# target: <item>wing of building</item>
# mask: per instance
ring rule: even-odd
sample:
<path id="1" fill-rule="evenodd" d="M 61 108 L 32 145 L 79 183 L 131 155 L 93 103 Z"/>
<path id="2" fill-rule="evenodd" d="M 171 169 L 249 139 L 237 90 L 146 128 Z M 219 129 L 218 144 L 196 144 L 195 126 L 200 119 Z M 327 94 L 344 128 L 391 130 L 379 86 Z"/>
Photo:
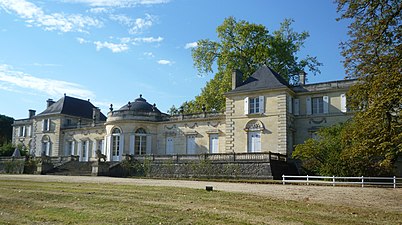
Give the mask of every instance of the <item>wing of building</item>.
<path id="1" fill-rule="evenodd" d="M 89 101 L 66 96 L 55 102 L 49 98 L 45 111 L 35 115 L 35 110 L 29 110 L 29 118 L 15 121 L 13 125 L 13 141 L 14 145 L 23 144 L 33 155 L 64 156 L 76 155 L 82 161 L 95 161 L 97 150 L 106 155 L 108 161 L 121 161 L 124 155 L 139 155 L 152 154 L 156 155 L 243 152 L 270 152 L 290 155 L 296 144 L 302 143 L 308 138 L 314 137 L 316 131 L 320 128 L 348 120 L 353 114 L 347 110 L 347 101 L 345 93 L 356 80 L 345 80 L 311 84 L 305 84 L 305 78 L 302 74 L 300 84 L 292 87 L 278 74 L 267 66 L 263 66 L 245 81 L 241 82 L 242 74 L 238 71 L 233 71 L 232 90 L 226 93 L 226 110 L 222 112 L 211 112 L 204 110 L 198 114 L 181 114 L 172 116 L 159 111 L 155 104 L 150 104 L 141 96 L 118 109 L 111 107 L 106 116 Z"/>

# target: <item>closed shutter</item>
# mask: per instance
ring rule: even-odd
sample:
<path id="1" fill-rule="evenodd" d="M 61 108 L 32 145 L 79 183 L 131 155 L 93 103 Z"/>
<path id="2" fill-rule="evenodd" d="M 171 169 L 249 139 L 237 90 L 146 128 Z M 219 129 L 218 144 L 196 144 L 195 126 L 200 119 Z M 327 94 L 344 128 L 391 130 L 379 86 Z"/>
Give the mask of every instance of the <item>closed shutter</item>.
<path id="1" fill-rule="evenodd" d="M 311 115 L 312 113 L 312 111 L 311 98 L 309 95 L 306 99 L 306 113 L 307 115 Z"/>
<path id="2" fill-rule="evenodd" d="M 110 135 L 108 136 L 107 137 L 106 142 L 105 147 L 106 145 L 106 150 L 105 148 L 106 152 L 105 151 L 107 158 L 108 161 L 112 161 L 111 150 L 112 140 L 112 136 Z"/>
<path id="3" fill-rule="evenodd" d="M 263 96 L 259 96 L 259 113 L 261 113 L 261 114 L 265 112 L 265 111 L 264 108 L 265 110 L 264 103 L 265 97 Z"/>
<path id="4" fill-rule="evenodd" d="M 244 113 L 245 115 L 249 114 L 249 97 L 246 97 L 244 100 Z"/>
<path id="5" fill-rule="evenodd" d="M 347 112 L 347 111 L 346 95 L 345 94 L 341 94 L 340 98 L 341 102 L 341 112 Z"/>
<path id="6" fill-rule="evenodd" d="M 294 99 L 294 107 L 293 112 L 294 110 L 294 115 L 299 115 L 300 113 L 300 106 L 299 99 Z"/>
<path id="7" fill-rule="evenodd" d="M 328 113 L 329 111 L 329 97 L 327 96 L 323 96 L 323 113 Z"/>
<path id="8" fill-rule="evenodd" d="M 79 160 L 82 161 L 83 160 L 82 157 L 82 142 L 81 140 L 78 144 L 78 150 Z"/>

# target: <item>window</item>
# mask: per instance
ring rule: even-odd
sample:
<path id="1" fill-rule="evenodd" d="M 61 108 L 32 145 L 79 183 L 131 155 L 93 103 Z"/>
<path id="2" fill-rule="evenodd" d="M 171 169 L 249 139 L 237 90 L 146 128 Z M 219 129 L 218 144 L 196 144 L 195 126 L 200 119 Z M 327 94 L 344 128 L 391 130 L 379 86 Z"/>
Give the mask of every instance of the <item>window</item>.
<path id="1" fill-rule="evenodd" d="M 166 154 L 173 154 L 174 152 L 174 141 L 173 137 L 167 137 L 166 140 Z"/>
<path id="2" fill-rule="evenodd" d="M 86 158 L 87 154 L 87 149 L 88 141 L 82 141 L 82 146 L 81 150 L 82 154 L 82 158 Z"/>
<path id="3" fill-rule="evenodd" d="M 135 145 L 134 154 L 137 155 L 142 155 L 146 154 L 147 140 L 146 132 L 143 128 L 139 128 L 135 133 Z"/>
<path id="4" fill-rule="evenodd" d="M 50 156 L 51 152 L 51 141 L 49 137 L 50 136 L 45 135 L 44 137 L 43 135 L 42 142 L 42 154 L 40 155 L 45 156 Z"/>
<path id="5" fill-rule="evenodd" d="M 19 137 L 25 137 L 25 126 L 21 126 L 20 128 L 19 126 Z"/>
<path id="6" fill-rule="evenodd" d="M 246 97 L 244 101 L 244 110 L 246 115 L 249 114 L 259 114 L 264 113 L 264 96 L 260 96 L 258 97 L 254 97 L 252 98 Z"/>
<path id="7" fill-rule="evenodd" d="M 121 132 L 120 129 L 116 128 L 114 128 L 112 134 L 112 156 L 114 157 L 118 157 L 120 154 L 120 136 Z"/>
<path id="8" fill-rule="evenodd" d="M 68 141 L 67 144 L 66 151 L 65 155 L 67 156 L 74 155 L 73 149 L 74 143 L 74 141 Z"/>
<path id="9" fill-rule="evenodd" d="M 218 153 L 219 151 L 219 135 L 217 134 L 210 134 L 210 153 Z"/>
<path id="10" fill-rule="evenodd" d="M 197 136 L 193 135 L 188 135 L 187 138 L 186 142 L 187 154 L 195 154 L 195 150 L 196 146 L 195 137 Z"/>
<path id="11" fill-rule="evenodd" d="M 320 114 L 324 113 L 324 105 L 323 98 L 321 97 L 316 97 L 312 98 L 312 114 Z"/>
<path id="12" fill-rule="evenodd" d="M 250 104 L 249 113 L 252 114 L 259 113 L 259 98 L 250 98 Z"/>
<path id="13" fill-rule="evenodd" d="M 42 122 L 42 131 L 50 131 L 51 120 L 49 119 L 44 119 Z"/>
<path id="14" fill-rule="evenodd" d="M 102 153 L 103 151 L 103 145 L 104 141 L 102 140 L 97 140 L 96 152 L 97 151 L 98 151 Z"/>

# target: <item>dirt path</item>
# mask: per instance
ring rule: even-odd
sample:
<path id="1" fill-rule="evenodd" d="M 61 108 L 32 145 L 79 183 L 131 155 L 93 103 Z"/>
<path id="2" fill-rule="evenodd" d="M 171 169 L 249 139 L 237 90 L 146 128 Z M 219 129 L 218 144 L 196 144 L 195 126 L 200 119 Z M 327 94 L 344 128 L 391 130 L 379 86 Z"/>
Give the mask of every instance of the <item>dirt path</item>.
<path id="1" fill-rule="evenodd" d="M 214 190 L 255 194 L 283 200 L 300 200 L 310 202 L 338 205 L 346 205 L 362 207 L 369 207 L 380 208 L 384 210 L 397 211 L 402 213 L 402 188 L 395 189 L 391 188 L 372 188 L 350 187 L 313 186 L 266 184 L 227 183 L 221 182 L 195 181 L 173 180 L 137 179 L 123 178 L 99 177 L 69 176 L 32 175 L 0 175 L 0 180 L 28 180 L 42 182 L 73 182 L 96 183 L 108 183 L 130 185 L 163 186 L 192 188 L 199 189 L 205 189 L 205 185 L 212 185 Z"/>

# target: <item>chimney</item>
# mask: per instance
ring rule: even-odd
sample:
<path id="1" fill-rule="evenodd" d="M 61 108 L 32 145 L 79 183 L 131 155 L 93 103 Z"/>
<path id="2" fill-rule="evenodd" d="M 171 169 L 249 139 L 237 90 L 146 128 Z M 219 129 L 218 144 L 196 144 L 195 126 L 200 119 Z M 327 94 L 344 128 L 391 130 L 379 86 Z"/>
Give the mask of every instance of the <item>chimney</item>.
<path id="1" fill-rule="evenodd" d="M 47 102 L 47 107 L 49 107 L 55 103 L 56 102 L 52 100 L 54 99 L 48 99 Z"/>
<path id="2" fill-rule="evenodd" d="M 98 122 L 100 118 L 100 109 L 96 107 L 94 107 L 93 110 L 93 118 L 94 122 Z"/>
<path id="3" fill-rule="evenodd" d="M 303 71 L 302 70 L 299 74 L 299 85 L 305 85 L 306 81 L 306 76 L 307 74 Z"/>
<path id="4" fill-rule="evenodd" d="M 234 71 L 233 69 L 232 76 L 232 90 L 233 90 L 238 87 L 239 87 L 242 82 L 243 75 L 241 71 L 236 69 Z"/>
<path id="5" fill-rule="evenodd" d="M 33 118 L 35 116 L 36 112 L 36 110 L 29 109 L 29 119 Z"/>

